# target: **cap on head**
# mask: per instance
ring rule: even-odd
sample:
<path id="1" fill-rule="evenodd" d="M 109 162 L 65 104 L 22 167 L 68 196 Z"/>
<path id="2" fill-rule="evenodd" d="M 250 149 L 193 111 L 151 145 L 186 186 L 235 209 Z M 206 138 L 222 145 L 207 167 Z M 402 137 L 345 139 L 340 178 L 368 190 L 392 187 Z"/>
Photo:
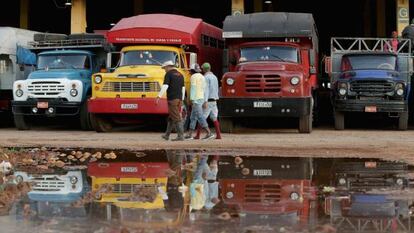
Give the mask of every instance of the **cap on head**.
<path id="1" fill-rule="evenodd" d="M 161 67 L 161 68 L 165 68 L 170 66 L 174 66 L 174 62 L 170 60 L 165 62 L 164 62 Z"/>
<path id="2" fill-rule="evenodd" d="M 211 69 L 211 65 L 207 62 L 206 62 L 202 64 L 202 69 L 206 70 L 210 70 Z"/>
<path id="3" fill-rule="evenodd" d="M 196 63 L 195 63 L 191 65 L 190 70 L 194 71 L 195 72 L 201 72 L 200 66 Z"/>

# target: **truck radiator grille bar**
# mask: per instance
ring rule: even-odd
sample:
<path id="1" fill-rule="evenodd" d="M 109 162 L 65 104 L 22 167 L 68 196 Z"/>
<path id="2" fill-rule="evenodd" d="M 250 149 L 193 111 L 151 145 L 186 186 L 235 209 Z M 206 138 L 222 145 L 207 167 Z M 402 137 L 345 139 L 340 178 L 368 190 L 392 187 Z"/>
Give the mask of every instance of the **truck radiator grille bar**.
<path id="1" fill-rule="evenodd" d="M 255 203 L 270 204 L 279 202 L 281 197 L 281 186 L 277 184 L 247 184 L 245 185 L 244 196 L 244 201 L 248 203 Z"/>
<path id="2" fill-rule="evenodd" d="M 364 95 L 362 94 L 377 95 L 383 95 L 387 93 L 392 92 L 394 89 L 394 85 L 393 83 L 382 80 L 375 81 L 371 80 L 358 80 L 360 81 L 355 81 L 351 82 L 350 90 L 359 94 Z"/>
<path id="3" fill-rule="evenodd" d="M 28 86 L 28 90 L 29 94 L 35 95 L 38 96 L 48 96 L 57 95 L 63 92 L 65 92 L 65 85 L 64 85 L 59 82 L 33 82 L 29 85 Z"/>
<path id="4" fill-rule="evenodd" d="M 104 92 L 159 92 L 160 90 L 160 86 L 158 82 L 106 82 L 102 90 Z"/>
<path id="5" fill-rule="evenodd" d="M 114 187 L 112 193 L 115 194 L 129 194 L 133 193 L 136 188 L 141 187 L 156 187 L 156 185 L 152 184 L 114 184 L 113 187 Z"/>
<path id="6" fill-rule="evenodd" d="M 35 183 L 32 189 L 34 191 L 38 191 L 53 192 L 60 191 L 64 189 L 66 184 L 64 180 L 60 180 L 59 178 L 55 177 L 37 177 L 30 180 Z"/>
<path id="7" fill-rule="evenodd" d="M 280 92 L 281 88 L 281 77 L 277 75 L 246 75 L 245 80 L 245 86 L 246 92 L 255 93 L 275 93 Z"/>

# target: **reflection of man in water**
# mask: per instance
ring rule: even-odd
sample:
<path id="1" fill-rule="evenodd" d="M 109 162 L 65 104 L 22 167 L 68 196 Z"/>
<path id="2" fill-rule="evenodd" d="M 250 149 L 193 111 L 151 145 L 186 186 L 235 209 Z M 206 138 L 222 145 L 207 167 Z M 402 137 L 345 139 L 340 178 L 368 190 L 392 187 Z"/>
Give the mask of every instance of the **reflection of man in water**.
<path id="1" fill-rule="evenodd" d="M 204 186 L 205 204 L 205 209 L 209 210 L 213 208 L 219 201 L 218 196 L 218 186 L 217 175 L 218 171 L 217 160 L 215 157 L 213 160 L 211 160 L 209 165 L 205 164 L 204 172 L 205 180 Z"/>

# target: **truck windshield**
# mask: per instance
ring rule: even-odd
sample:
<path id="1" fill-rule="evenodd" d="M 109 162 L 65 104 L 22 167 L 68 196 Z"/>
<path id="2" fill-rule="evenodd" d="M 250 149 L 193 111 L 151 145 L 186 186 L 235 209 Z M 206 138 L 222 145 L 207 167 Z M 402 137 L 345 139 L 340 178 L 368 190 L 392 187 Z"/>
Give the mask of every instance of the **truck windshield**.
<path id="1" fill-rule="evenodd" d="M 353 55 L 349 56 L 344 56 L 342 60 L 341 67 L 341 71 L 344 72 L 352 70 L 370 70 L 374 69 L 383 70 L 395 70 L 396 66 L 396 60 L 397 62 L 396 56 L 390 55 Z"/>
<path id="2" fill-rule="evenodd" d="M 241 48 L 241 56 L 239 62 L 260 61 L 276 61 L 289 62 L 298 63 L 299 61 L 298 53 L 297 49 L 293 47 L 273 46 L 256 46 L 258 47 L 253 47 Z"/>
<path id="3" fill-rule="evenodd" d="M 68 55 L 43 55 L 39 56 L 37 65 L 38 69 L 68 69 L 66 68 L 73 69 L 89 69 L 90 63 L 89 65 L 89 60 L 86 55 L 70 54 L 66 54 Z"/>
<path id="4" fill-rule="evenodd" d="M 145 50 L 136 50 L 134 51 L 128 51 L 124 53 L 120 66 L 141 65 L 157 65 L 161 66 L 164 62 L 169 61 L 173 61 L 177 67 L 179 63 L 179 59 L 177 53 L 171 51 L 167 51 Z"/>

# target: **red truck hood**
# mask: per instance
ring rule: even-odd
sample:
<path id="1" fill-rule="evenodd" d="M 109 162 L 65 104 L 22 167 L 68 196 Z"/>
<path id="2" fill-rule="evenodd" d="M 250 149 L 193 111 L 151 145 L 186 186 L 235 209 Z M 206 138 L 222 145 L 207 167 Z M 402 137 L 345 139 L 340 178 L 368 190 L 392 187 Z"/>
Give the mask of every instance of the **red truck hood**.
<path id="1" fill-rule="evenodd" d="M 237 68 L 238 71 L 296 71 L 301 72 L 303 71 L 301 66 L 297 64 L 284 63 L 276 62 L 246 62 L 248 63 L 239 64 Z"/>

